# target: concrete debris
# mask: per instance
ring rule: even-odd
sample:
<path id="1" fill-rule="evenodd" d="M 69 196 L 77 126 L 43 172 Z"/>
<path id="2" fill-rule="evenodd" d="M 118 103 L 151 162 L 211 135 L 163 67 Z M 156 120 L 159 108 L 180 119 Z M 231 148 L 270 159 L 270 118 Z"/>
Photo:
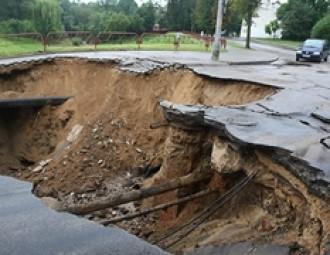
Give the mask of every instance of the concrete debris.
<path id="1" fill-rule="evenodd" d="M 46 160 L 40 161 L 39 164 L 41 167 L 45 167 L 46 166 L 51 162 L 52 162 L 52 159 L 48 159 Z"/>
<path id="2" fill-rule="evenodd" d="M 72 143 L 77 140 L 84 127 L 81 125 L 78 124 L 74 126 L 70 132 L 67 137 L 67 141 L 71 143 Z"/>
<path id="3" fill-rule="evenodd" d="M 33 169 L 32 172 L 37 173 L 42 171 L 43 170 L 43 166 L 39 165 Z"/>

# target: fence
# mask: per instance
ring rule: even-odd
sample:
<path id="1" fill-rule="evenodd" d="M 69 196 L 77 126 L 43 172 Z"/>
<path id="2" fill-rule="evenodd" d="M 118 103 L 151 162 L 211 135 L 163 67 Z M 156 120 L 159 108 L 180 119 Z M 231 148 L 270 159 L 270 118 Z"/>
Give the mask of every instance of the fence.
<path id="1" fill-rule="evenodd" d="M 144 33 L 140 35 L 129 32 L 122 32 L 104 31 L 100 32 L 84 31 L 68 31 L 64 32 L 50 32 L 45 37 L 38 33 L 12 34 L 8 34 L 0 35 L 0 55 L 14 55 L 16 50 L 19 53 L 49 52 L 72 51 L 103 50 L 176 50 L 208 50 L 212 41 L 212 37 L 208 37 L 190 33 Z M 14 49 L 11 51 L 6 48 L 10 44 Z"/>

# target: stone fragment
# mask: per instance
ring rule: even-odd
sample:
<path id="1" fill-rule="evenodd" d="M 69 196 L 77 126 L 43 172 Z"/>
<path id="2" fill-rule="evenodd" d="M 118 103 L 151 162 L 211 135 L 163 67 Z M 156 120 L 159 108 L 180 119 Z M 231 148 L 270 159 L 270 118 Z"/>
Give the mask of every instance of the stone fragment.
<path id="1" fill-rule="evenodd" d="M 83 129 L 83 126 L 78 124 L 74 126 L 70 132 L 67 138 L 67 141 L 71 143 L 74 143 L 72 142 L 76 141 Z"/>
<path id="2" fill-rule="evenodd" d="M 43 169 L 43 167 L 39 165 L 33 169 L 32 172 L 37 173 L 41 172 Z"/>

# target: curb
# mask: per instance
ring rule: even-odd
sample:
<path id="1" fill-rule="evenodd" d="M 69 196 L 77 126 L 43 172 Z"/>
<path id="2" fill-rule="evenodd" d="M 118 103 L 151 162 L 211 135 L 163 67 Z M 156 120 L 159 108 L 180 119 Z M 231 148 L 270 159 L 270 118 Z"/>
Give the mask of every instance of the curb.
<path id="1" fill-rule="evenodd" d="M 227 62 L 229 66 L 230 65 L 265 65 L 270 64 L 274 62 L 279 60 L 279 58 L 278 57 L 268 60 L 252 61 L 233 62 Z"/>

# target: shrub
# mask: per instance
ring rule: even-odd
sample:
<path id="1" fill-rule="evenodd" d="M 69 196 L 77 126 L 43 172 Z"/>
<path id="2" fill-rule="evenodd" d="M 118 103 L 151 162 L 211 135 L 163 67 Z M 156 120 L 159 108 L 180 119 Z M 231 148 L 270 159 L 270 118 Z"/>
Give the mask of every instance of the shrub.
<path id="1" fill-rule="evenodd" d="M 73 46 L 77 46 L 77 47 L 82 45 L 83 44 L 83 40 L 79 37 L 75 37 L 71 39 L 72 43 Z"/>
<path id="2" fill-rule="evenodd" d="M 313 28 L 312 31 L 311 36 L 314 38 L 326 39 L 330 41 L 330 14 L 329 14 L 323 18 L 318 22 L 316 24 Z"/>

